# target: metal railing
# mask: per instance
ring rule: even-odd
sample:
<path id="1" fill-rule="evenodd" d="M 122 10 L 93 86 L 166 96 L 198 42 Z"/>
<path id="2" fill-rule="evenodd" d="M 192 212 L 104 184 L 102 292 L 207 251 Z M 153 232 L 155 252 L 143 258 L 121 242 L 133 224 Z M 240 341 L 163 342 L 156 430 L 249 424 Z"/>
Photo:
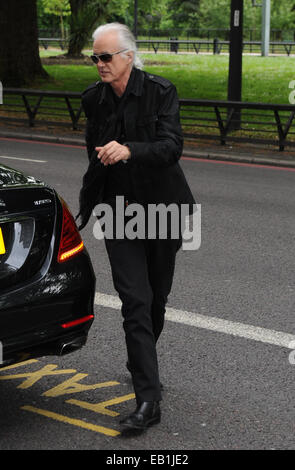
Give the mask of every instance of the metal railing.
<path id="1" fill-rule="evenodd" d="M 203 138 L 219 140 L 221 144 L 232 141 L 259 143 L 278 145 L 281 151 L 287 146 L 295 146 L 295 128 L 294 124 L 295 106 L 286 104 L 253 103 L 249 102 L 180 99 L 180 109 L 181 121 L 185 137 L 196 140 Z M 86 119 L 81 104 L 81 93 L 73 92 L 45 91 L 24 89 L 3 88 L 3 103 L 0 107 L 0 122 L 8 122 L 30 126 L 61 126 L 75 130 L 81 130 L 85 128 Z"/>
<path id="2" fill-rule="evenodd" d="M 3 104 L 0 108 L 0 120 L 23 123 L 32 127 L 36 124 L 45 124 L 68 127 L 71 126 L 73 130 L 77 130 L 82 111 L 81 100 L 81 93 L 77 92 L 51 91 L 47 91 L 27 89 L 4 88 L 3 93 Z"/>
<path id="3" fill-rule="evenodd" d="M 39 45 L 43 46 L 45 50 L 47 50 L 49 46 L 56 46 L 58 45 L 63 51 L 67 46 L 69 41 L 67 39 L 57 38 L 39 38 Z"/>
<path id="4" fill-rule="evenodd" d="M 213 53 L 214 54 L 219 54 L 223 51 L 228 53 L 229 49 L 230 41 L 220 40 L 217 38 L 210 40 L 194 39 L 196 40 L 180 40 L 171 38 L 170 40 L 161 40 L 157 39 L 147 40 L 137 40 L 137 44 L 140 51 L 140 46 L 146 45 L 149 51 L 152 48 L 155 53 L 163 51 L 176 52 L 191 51 L 197 53 L 204 51 Z M 270 41 L 270 53 L 278 53 L 285 52 L 288 56 L 294 51 L 295 54 L 295 41 Z M 260 52 L 261 48 L 261 41 L 243 41 L 243 50 L 251 52 Z"/>
<path id="5" fill-rule="evenodd" d="M 222 145 L 229 141 L 235 141 L 278 145 L 282 152 L 286 146 L 295 146 L 295 128 L 294 124 L 295 110 L 295 105 L 229 101 L 199 100 L 180 99 L 181 111 L 181 121 L 185 136 L 194 139 L 199 138 L 218 139 Z"/>
<path id="6" fill-rule="evenodd" d="M 163 39 L 168 39 L 174 36 L 188 40 L 197 38 L 204 39 L 220 38 L 225 40 L 229 39 L 230 33 L 230 28 L 206 28 L 202 27 L 198 28 L 174 28 L 176 27 L 165 29 L 151 26 L 149 29 L 141 28 L 137 28 L 137 39 L 147 38 L 148 39 L 154 38 Z M 294 29 L 270 29 L 270 40 L 274 41 L 283 40 L 292 41 L 290 40 L 295 40 Z M 249 41 L 261 39 L 261 28 L 249 28 L 243 27 L 243 36 L 245 40 Z M 60 38 L 60 28 L 41 28 L 39 31 L 39 38 Z M 65 26 L 65 36 L 68 40 L 70 36 L 70 30 Z"/>
<path id="7" fill-rule="evenodd" d="M 178 53 L 179 52 L 193 52 L 197 53 L 206 51 L 217 55 L 223 51 L 228 53 L 230 41 L 215 38 L 210 40 L 197 39 L 189 40 L 179 40 L 176 38 L 171 38 L 168 40 L 158 39 L 144 39 L 136 40 L 139 51 L 142 46 L 145 46 L 145 50 L 153 50 L 155 54 L 158 52 L 165 51 Z M 295 41 L 270 41 L 270 53 L 285 53 L 289 56 L 294 51 L 295 54 Z M 64 50 L 68 45 L 69 40 L 60 38 L 39 38 L 39 44 L 46 49 L 50 46 L 57 46 Z M 261 41 L 243 41 L 243 47 L 244 51 L 255 52 L 259 52 L 261 49 Z M 90 40 L 89 46 L 91 49 L 92 43 Z"/>

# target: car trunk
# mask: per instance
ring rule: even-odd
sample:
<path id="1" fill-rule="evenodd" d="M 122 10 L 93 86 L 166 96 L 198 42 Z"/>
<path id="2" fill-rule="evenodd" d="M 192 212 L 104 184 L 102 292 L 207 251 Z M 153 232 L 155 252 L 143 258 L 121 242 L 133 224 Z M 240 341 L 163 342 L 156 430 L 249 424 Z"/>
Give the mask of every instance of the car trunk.
<path id="1" fill-rule="evenodd" d="M 24 282 L 28 282 L 40 269 L 44 263 L 45 259 L 48 254 L 53 233 L 55 220 L 55 197 L 54 192 L 50 189 L 41 185 L 25 187 L 23 185 L 17 186 L 13 186 L 0 189 L 0 292 Z"/>

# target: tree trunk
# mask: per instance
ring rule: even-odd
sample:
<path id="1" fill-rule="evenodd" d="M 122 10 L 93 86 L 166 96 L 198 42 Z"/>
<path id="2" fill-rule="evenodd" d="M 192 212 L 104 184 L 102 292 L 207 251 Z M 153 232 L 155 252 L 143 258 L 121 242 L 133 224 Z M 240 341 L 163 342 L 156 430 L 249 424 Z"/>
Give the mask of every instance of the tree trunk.
<path id="1" fill-rule="evenodd" d="M 74 39 L 71 39 L 70 38 L 68 51 L 66 55 L 69 58 L 81 58 L 85 55 L 82 52 L 85 43 L 84 40 L 82 41 L 76 38 L 72 38 Z"/>
<path id="2" fill-rule="evenodd" d="M 79 57 L 83 56 L 82 51 L 91 35 L 94 26 L 97 22 L 98 18 L 103 18 L 106 11 L 108 0 L 102 0 L 98 1 L 90 0 L 69 0 L 71 8 L 70 29 L 70 38 L 67 56 L 70 57 Z"/>
<path id="3" fill-rule="evenodd" d="M 60 24 L 61 34 L 61 38 L 64 40 L 65 37 L 64 24 L 62 12 L 60 14 Z"/>
<path id="4" fill-rule="evenodd" d="M 39 54 L 38 37 L 36 0 L 9 0 L 0 2 L 0 79 L 4 86 L 11 86 L 16 87 L 25 86 L 30 84 L 39 77 L 48 77 L 47 73 L 42 67 Z"/>
<path id="5" fill-rule="evenodd" d="M 70 38 L 69 43 L 68 51 L 66 55 L 69 57 L 74 58 L 78 58 L 83 56 L 82 51 L 85 45 L 86 41 L 84 37 L 79 34 L 77 34 L 73 33 L 73 29 L 71 28 Z"/>
<path id="6" fill-rule="evenodd" d="M 83 56 L 82 52 L 91 30 L 90 31 L 91 25 L 88 23 L 93 21 L 93 14 L 91 19 L 88 12 L 90 2 L 87 0 L 70 0 L 71 13 L 70 24 L 70 37 L 68 51 L 67 56 L 72 58 L 73 57 L 81 57 Z"/>

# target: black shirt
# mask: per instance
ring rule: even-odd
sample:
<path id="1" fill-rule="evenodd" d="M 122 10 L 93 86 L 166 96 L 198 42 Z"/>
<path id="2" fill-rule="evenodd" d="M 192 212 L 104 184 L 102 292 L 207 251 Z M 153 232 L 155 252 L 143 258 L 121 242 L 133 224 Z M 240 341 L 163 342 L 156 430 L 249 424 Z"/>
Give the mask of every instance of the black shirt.
<path id="1" fill-rule="evenodd" d="M 118 195 L 123 196 L 128 200 L 134 200 L 131 181 L 129 163 L 124 163 L 122 160 L 112 165 L 108 165 L 107 175 L 104 192 L 104 200 L 114 199 Z M 108 97 L 111 103 L 114 112 L 116 113 L 120 105 L 128 94 L 129 83 L 133 78 L 133 72 L 131 75 L 125 92 L 121 97 L 117 96 L 110 85 L 108 87 Z M 117 116 L 115 134 L 114 140 L 123 145 L 126 140 L 124 122 L 123 113 Z"/>

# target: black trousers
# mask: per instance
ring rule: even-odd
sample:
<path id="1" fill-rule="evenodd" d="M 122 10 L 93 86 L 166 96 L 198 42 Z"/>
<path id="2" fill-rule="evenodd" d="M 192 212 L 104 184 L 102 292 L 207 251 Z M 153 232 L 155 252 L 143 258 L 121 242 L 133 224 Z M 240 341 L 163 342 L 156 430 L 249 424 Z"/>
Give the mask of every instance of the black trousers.
<path id="1" fill-rule="evenodd" d="M 122 302 L 122 311 L 128 358 L 132 371 L 132 379 L 137 403 L 144 401 L 161 401 L 161 396 L 156 347 L 157 341 L 162 331 L 164 323 L 165 306 L 172 286 L 176 254 L 181 246 L 182 239 L 109 239 L 105 238 L 106 249 L 109 257 L 114 285 Z"/>

